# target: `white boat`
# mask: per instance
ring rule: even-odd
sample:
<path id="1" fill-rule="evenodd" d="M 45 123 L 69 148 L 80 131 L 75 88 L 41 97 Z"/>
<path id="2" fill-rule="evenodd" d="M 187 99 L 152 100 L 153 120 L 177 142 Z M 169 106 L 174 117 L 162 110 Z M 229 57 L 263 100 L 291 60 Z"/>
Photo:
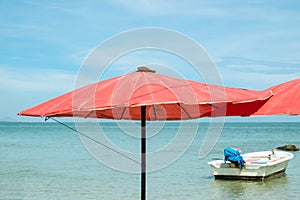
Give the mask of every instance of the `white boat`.
<path id="1" fill-rule="evenodd" d="M 244 166 L 240 169 L 237 165 L 229 161 L 219 160 L 215 160 L 208 162 L 212 169 L 214 177 L 217 179 L 252 179 L 261 180 L 275 174 L 284 173 L 288 165 L 289 160 L 295 156 L 291 153 L 282 151 L 277 151 L 273 150 L 271 151 L 255 152 L 251 153 L 241 154 L 245 162 Z"/>

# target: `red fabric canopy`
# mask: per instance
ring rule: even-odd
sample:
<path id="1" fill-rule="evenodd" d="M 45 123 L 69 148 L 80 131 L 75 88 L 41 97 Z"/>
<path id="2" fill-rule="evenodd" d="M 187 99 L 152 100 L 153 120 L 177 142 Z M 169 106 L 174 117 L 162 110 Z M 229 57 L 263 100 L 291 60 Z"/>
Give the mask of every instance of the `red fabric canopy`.
<path id="1" fill-rule="evenodd" d="M 20 115 L 35 116 L 46 117 L 81 117 L 140 120 L 140 106 L 146 105 L 146 120 L 178 120 L 214 116 L 247 116 L 252 114 L 270 98 L 271 94 L 268 90 L 264 91 L 258 91 L 218 86 L 206 84 L 189 80 L 180 79 L 158 74 L 147 72 L 135 72 L 109 79 L 80 88 L 18 113 Z"/>
<path id="2" fill-rule="evenodd" d="M 300 79 L 296 79 L 291 81 L 280 84 L 267 89 L 264 91 L 270 91 L 274 94 L 273 95 L 263 106 L 256 111 L 253 115 L 278 115 L 282 114 L 291 115 L 299 115 L 300 113 Z"/>

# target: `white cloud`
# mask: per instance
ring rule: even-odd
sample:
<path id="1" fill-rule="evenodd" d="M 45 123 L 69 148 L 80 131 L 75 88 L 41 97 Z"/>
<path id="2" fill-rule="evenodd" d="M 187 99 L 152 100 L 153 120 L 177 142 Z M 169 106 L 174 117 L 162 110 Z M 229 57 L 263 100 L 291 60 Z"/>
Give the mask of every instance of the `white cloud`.
<path id="1" fill-rule="evenodd" d="M 34 91 L 39 92 L 43 91 L 52 92 L 65 92 L 73 89 L 73 86 L 75 75 L 70 72 L 64 70 L 52 69 L 27 69 L 21 68 L 5 67 L 1 66 L 0 71 L 0 89 L 4 90 L 13 91 Z"/>
<path id="2" fill-rule="evenodd" d="M 224 9 L 199 1 L 187 1 L 189 2 L 181 1 L 160 1 L 140 0 L 138 1 L 134 0 L 124 1 L 120 0 L 116 0 L 112 2 L 116 5 L 121 6 L 126 9 L 132 12 L 138 13 L 144 15 L 155 16 L 178 15 L 188 14 L 204 16 L 211 16 L 215 17 L 224 15 Z"/>
<path id="3" fill-rule="evenodd" d="M 223 0 L 207 1 L 198 1 L 196 0 L 192 1 L 154 0 L 129 0 L 125 1 L 121 0 L 113 0 L 112 3 L 116 6 L 121 6 L 123 9 L 146 16 L 183 16 L 181 17 L 192 16 L 193 18 L 202 17 L 211 19 L 230 20 L 246 20 L 265 21 L 274 22 L 283 21 L 287 19 L 294 20 L 295 22 L 299 19 L 297 10 L 293 9 L 292 4 L 289 5 L 285 3 L 284 6 L 288 8 L 284 10 L 281 2 L 267 1 L 256 1 L 244 2 L 243 4 L 239 4 L 236 0 L 227 0 L 225 3 Z"/>
<path id="4" fill-rule="evenodd" d="M 277 67 L 265 65 L 259 64 L 261 65 L 254 65 L 256 64 L 250 65 L 246 64 L 246 65 L 241 64 L 239 65 L 234 65 L 224 66 L 220 68 L 221 74 L 223 78 L 225 85 L 235 87 L 239 87 L 243 88 L 252 89 L 262 90 L 280 83 L 295 79 L 300 77 L 300 70 L 296 70 L 295 68 L 291 67 Z"/>
<path id="5" fill-rule="evenodd" d="M 298 50 L 300 44 L 298 36 L 293 36 L 292 34 L 300 32 L 300 30 L 291 29 L 283 31 L 263 30 L 257 30 L 249 32 L 238 32 L 235 34 L 228 35 L 224 34 L 221 38 L 210 38 L 205 41 L 205 47 L 212 56 L 213 57 L 241 57 L 250 59 L 263 60 L 267 60 L 281 62 L 292 62 L 290 61 L 298 62 L 300 55 Z"/>

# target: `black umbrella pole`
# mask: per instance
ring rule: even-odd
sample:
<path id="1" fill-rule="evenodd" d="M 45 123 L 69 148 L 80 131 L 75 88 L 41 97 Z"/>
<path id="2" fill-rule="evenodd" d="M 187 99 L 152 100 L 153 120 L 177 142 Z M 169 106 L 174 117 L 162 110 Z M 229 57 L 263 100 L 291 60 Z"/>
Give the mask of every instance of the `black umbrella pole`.
<path id="1" fill-rule="evenodd" d="M 141 200 L 145 200 L 146 198 L 146 106 L 141 106 Z"/>

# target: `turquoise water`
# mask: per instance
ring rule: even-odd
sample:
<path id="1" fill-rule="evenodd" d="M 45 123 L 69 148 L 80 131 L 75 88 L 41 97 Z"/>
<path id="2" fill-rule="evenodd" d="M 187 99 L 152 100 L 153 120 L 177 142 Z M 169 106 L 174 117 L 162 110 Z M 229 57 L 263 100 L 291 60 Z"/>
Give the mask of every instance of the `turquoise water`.
<path id="1" fill-rule="evenodd" d="M 70 130 L 56 123 L 47 122 L 35 123 L 24 123 L 0 122 L 0 199 L 107 199 L 140 199 L 140 175 L 117 171 L 105 166 L 88 153 L 77 134 Z M 207 162 L 214 158 L 223 158 L 223 149 L 228 146 L 239 147 L 244 152 L 269 150 L 280 145 L 293 144 L 300 146 L 300 123 L 226 123 L 218 142 L 208 156 L 203 159 L 199 159 L 199 150 L 207 129 L 208 123 L 200 123 L 197 135 L 189 149 L 173 164 L 161 170 L 149 173 L 147 177 L 147 199 L 258 199 L 300 199 L 300 167 L 299 151 L 294 153 L 295 157 L 289 164 L 286 174 L 268 179 L 262 182 L 244 181 L 230 181 L 214 180 Z M 109 133 L 108 137 L 117 145 L 134 152 L 139 152 L 139 140 L 124 134 L 114 122 L 100 123 L 104 130 Z M 148 139 L 148 146 L 149 150 L 162 147 L 171 140 L 180 124 L 176 122 L 165 123 L 163 128 L 159 133 Z M 140 133 L 135 126 L 131 131 Z M 133 124 L 128 124 L 128 131 Z M 188 128 L 185 133 L 189 134 Z"/>

